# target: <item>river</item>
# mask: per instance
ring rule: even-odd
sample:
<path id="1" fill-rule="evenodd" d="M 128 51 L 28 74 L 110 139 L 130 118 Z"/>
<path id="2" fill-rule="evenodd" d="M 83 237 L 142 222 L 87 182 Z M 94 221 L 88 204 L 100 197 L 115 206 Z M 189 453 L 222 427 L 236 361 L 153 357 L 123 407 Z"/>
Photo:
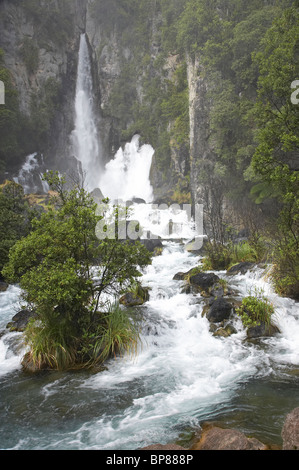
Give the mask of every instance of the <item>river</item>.
<path id="1" fill-rule="evenodd" d="M 137 356 L 114 359 L 108 363 L 106 371 L 97 373 L 85 372 L 44 372 L 34 376 L 24 373 L 20 364 L 23 351 L 15 346 L 23 335 L 6 331 L 0 340 L 0 449 L 40 450 L 53 449 L 74 450 L 132 450 L 155 443 L 178 442 L 186 447 L 205 421 L 216 421 L 226 426 L 236 428 L 267 443 L 281 445 L 281 431 L 286 414 L 299 405 L 298 387 L 299 383 L 299 314 L 298 303 L 277 296 L 259 269 L 249 273 L 228 278 L 224 272 L 218 274 L 243 296 L 250 292 L 253 286 L 261 287 L 276 306 L 275 320 L 282 333 L 274 337 L 253 342 L 247 342 L 245 332 L 239 320 L 234 323 L 237 333 L 227 338 L 215 338 L 210 331 L 207 319 L 202 316 L 203 298 L 199 295 L 181 293 L 182 281 L 173 281 L 175 272 L 186 271 L 199 263 L 199 257 L 187 252 L 180 242 L 165 241 L 162 255 L 155 257 L 152 264 L 143 273 L 142 284 L 150 288 L 150 301 L 134 310 L 134 314 L 142 329 L 140 349 Z M 0 330 L 4 328 L 19 307 L 19 288 L 11 285 L 6 292 L 0 293 Z"/>

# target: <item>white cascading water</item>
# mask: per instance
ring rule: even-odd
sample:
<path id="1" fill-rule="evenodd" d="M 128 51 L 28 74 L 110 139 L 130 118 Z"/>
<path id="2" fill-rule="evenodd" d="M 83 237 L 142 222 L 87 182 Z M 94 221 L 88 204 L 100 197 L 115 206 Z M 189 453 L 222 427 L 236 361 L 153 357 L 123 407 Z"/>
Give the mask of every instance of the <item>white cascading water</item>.
<path id="1" fill-rule="evenodd" d="M 49 191 L 49 187 L 47 183 L 43 179 L 43 173 L 41 170 L 41 166 L 38 160 L 38 153 L 34 153 L 27 156 L 24 163 L 20 169 L 17 177 L 13 178 L 15 182 L 23 186 L 24 192 L 26 194 L 31 193 L 38 192 L 42 189 L 45 194 Z"/>
<path id="2" fill-rule="evenodd" d="M 182 210 L 170 207 L 162 210 L 152 205 L 152 192 L 149 175 L 153 149 L 147 146 L 139 148 L 139 140 L 136 135 L 107 165 L 101 177 L 95 171 L 95 152 L 87 153 L 82 143 L 80 160 L 86 171 L 91 189 L 99 186 L 106 197 L 125 200 L 137 197 L 144 199 L 147 204 L 134 204 L 132 218 L 138 219 L 144 228 L 164 239 L 164 250 L 143 273 L 141 283 L 150 288 L 150 300 L 136 311 L 141 327 L 141 341 L 137 357 L 125 357 L 110 361 L 105 371 L 91 374 L 87 372 L 46 374 L 36 379 L 21 373 L 20 364 L 23 351 L 17 348 L 14 339 L 22 338 L 19 334 L 9 333 L 5 326 L 20 308 L 18 287 L 12 286 L 5 292 L 0 292 L 0 327 L 4 333 L 0 338 L 0 416 L 9 431 L 0 434 L 0 449 L 134 450 L 149 444 L 174 442 L 182 432 L 199 427 L 203 421 L 213 420 L 224 412 L 229 422 L 238 421 L 238 414 L 246 418 L 242 425 L 252 435 L 265 432 L 271 441 L 274 435 L 279 439 L 281 426 L 277 421 L 282 420 L 286 413 L 296 406 L 298 385 L 292 393 L 295 379 L 291 372 L 299 368 L 299 317 L 298 304 L 290 299 L 283 299 L 274 293 L 262 270 L 257 269 L 251 273 L 229 277 L 223 272 L 217 274 L 228 282 L 240 297 L 250 294 L 254 287 L 263 289 L 276 308 L 275 321 L 282 334 L 256 342 L 246 342 L 246 333 L 239 318 L 233 320 L 237 332 L 227 338 L 213 337 L 208 320 L 202 314 L 205 299 L 199 294 L 182 293 L 183 282 L 173 280 L 174 273 L 185 272 L 200 263 L 200 258 L 186 251 L 183 244 L 168 240 L 174 237 L 188 239 L 194 234 L 194 224 Z M 86 89 L 78 83 L 77 108 L 91 118 L 91 108 L 84 104 Z M 86 53 L 86 42 L 82 35 L 80 51 L 82 71 L 90 73 Z M 81 129 L 83 134 L 92 136 L 91 148 L 96 148 L 94 127 L 77 122 L 77 130 Z M 264 388 L 272 380 L 275 386 L 282 384 L 277 401 L 272 388 Z M 173 233 L 169 234 L 168 227 L 170 217 L 173 221 Z M 90 77 L 85 77 L 85 84 L 90 83 Z M 251 394 L 249 384 L 254 384 Z"/>
<path id="3" fill-rule="evenodd" d="M 215 419 L 224 410 L 229 420 L 243 413 L 245 421 L 241 423 L 252 435 L 270 427 L 269 422 L 278 429 L 269 431 L 270 438 L 281 433 L 281 424 L 275 422 L 283 419 L 286 413 L 296 406 L 297 387 L 291 392 L 295 378 L 292 374 L 299 366 L 298 338 L 299 334 L 299 320 L 298 303 L 277 296 L 259 269 L 251 273 L 229 277 L 224 273 L 216 273 L 243 295 L 248 295 L 253 287 L 262 288 L 276 307 L 275 320 L 281 331 L 280 335 L 254 343 L 246 342 L 246 334 L 238 318 L 234 322 L 237 333 L 227 338 L 212 337 L 206 317 L 201 316 L 204 300 L 200 295 L 181 293 L 182 282 L 172 280 L 177 271 L 186 271 L 198 264 L 199 258 L 188 253 L 178 243 L 166 242 L 163 254 L 153 259 L 153 263 L 144 272 L 141 284 L 150 287 L 150 299 L 139 311 L 141 326 L 141 342 L 137 357 L 126 357 L 109 361 L 107 370 L 96 374 L 49 374 L 36 381 L 24 376 L 20 370 L 21 351 L 12 348 L 13 333 L 6 332 L 0 339 L 0 400 L 3 406 L 0 416 L 11 432 L 0 439 L 0 448 L 23 449 L 65 449 L 132 450 L 155 443 L 174 442 L 185 428 L 198 428 L 203 421 Z M 4 327 L 18 308 L 18 289 L 11 286 L 7 292 L 0 293 L 0 327 Z M 272 378 L 279 398 L 270 387 L 270 393 L 264 386 Z M 251 381 L 255 383 L 251 396 L 247 390 Z M 235 401 L 239 396 L 242 400 L 239 409 Z M 246 396 L 245 407 L 241 397 Z M 13 396 L 14 407 L 9 406 Z M 17 419 L 15 410 L 20 410 Z"/>
<path id="4" fill-rule="evenodd" d="M 101 176 L 99 183 L 99 187 L 105 196 L 112 200 L 119 200 L 126 201 L 134 198 L 140 198 L 144 200 L 148 203 L 152 201 L 153 197 L 153 189 L 149 181 L 149 177 L 154 149 L 149 145 L 139 145 L 140 136 L 135 135 L 130 142 L 126 144 L 124 149 L 120 148 L 113 159 L 106 164 L 105 170 Z"/>
<path id="5" fill-rule="evenodd" d="M 82 34 L 80 38 L 79 58 L 78 62 L 75 107 L 75 129 L 72 134 L 71 138 L 75 157 L 80 162 L 81 166 L 82 175 L 86 189 L 90 191 L 98 187 L 101 168 L 100 142 L 98 134 L 93 106 L 93 100 L 94 94 L 90 55 L 86 35 Z"/>

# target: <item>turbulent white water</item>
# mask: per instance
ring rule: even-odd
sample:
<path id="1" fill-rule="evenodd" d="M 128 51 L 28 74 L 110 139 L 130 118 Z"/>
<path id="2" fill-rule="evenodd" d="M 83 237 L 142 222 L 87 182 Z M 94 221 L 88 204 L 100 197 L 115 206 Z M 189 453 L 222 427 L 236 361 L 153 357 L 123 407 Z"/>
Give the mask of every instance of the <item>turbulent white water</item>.
<path id="1" fill-rule="evenodd" d="M 225 272 L 216 273 L 238 291 L 240 298 L 250 293 L 253 288 L 262 288 L 275 307 L 275 321 L 282 334 L 256 342 L 246 342 L 246 333 L 239 318 L 233 320 L 237 333 L 227 338 L 214 337 L 210 331 L 209 321 L 202 314 L 205 299 L 199 294 L 182 293 L 183 282 L 172 280 L 175 273 L 189 270 L 200 262 L 199 257 L 187 252 L 181 240 L 186 241 L 198 234 L 196 224 L 186 211 L 174 206 L 162 208 L 151 204 L 153 197 L 149 176 L 154 150 L 149 146 L 139 146 L 139 136 L 135 136 L 106 166 L 100 174 L 99 143 L 92 110 L 92 91 L 91 68 L 86 37 L 81 35 L 76 102 L 76 129 L 73 135 L 77 157 L 86 173 L 86 181 L 90 190 L 99 186 L 104 195 L 114 200 L 130 200 L 135 197 L 144 199 L 146 204 L 133 204 L 131 218 L 139 220 L 145 234 L 149 232 L 164 239 L 164 250 L 143 273 L 142 284 L 150 288 L 150 300 L 134 311 L 141 328 L 141 340 L 137 356 L 110 360 L 106 372 L 50 373 L 35 377 L 24 375 L 20 366 L 23 352 L 20 334 L 7 332 L 6 325 L 20 308 L 19 289 L 13 286 L 0 294 L 0 377 L 0 421 L 6 425 L 0 428 L 0 449 L 136 449 L 150 444 L 173 442 L 186 429 L 200 426 L 203 421 L 210 420 L 224 412 L 234 416 L 247 410 L 247 425 L 252 432 L 267 426 L 267 421 L 275 415 L 274 421 L 284 414 L 287 406 L 296 407 L 298 384 L 292 396 L 293 383 L 289 373 L 299 367 L 299 314 L 298 303 L 275 294 L 263 271 L 258 269 L 244 275 L 228 277 Z M 273 404 L 273 389 L 265 390 L 264 383 L 272 381 L 279 387 L 279 399 Z M 27 162 L 30 170 L 36 159 L 32 155 Z M 251 427 L 249 423 L 252 418 L 256 418 Z M 254 385 L 252 392 L 249 386 L 253 381 Z M 268 414 L 263 413 L 270 406 Z"/>
<path id="2" fill-rule="evenodd" d="M 119 199 L 124 201 L 133 199 L 134 197 L 143 199 L 146 202 L 151 202 L 153 198 L 153 189 L 150 183 L 149 177 L 154 149 L 149 145 L 139 145 L 139 140 L 140 136 L 135 135 L 130 143 L 126 144 L 124 149 L 120 148 L 112 160 L 108 162 L 100 179 L 99 186 L 105 196 L 112 200 L 117 200 Z"/>
<path id="3" fill-rule="evenodd" d="M 41 382 L 26 378 L 32 397 L 23 393 L 27 383 L 23 380 L 21 400 L 25 409 L 31 409 L 31 400 L 38 404 L 36 412 L 31 415 L 24 411 L 19 428 L 26 427 L 26 435 L 18 438 L 20 431 L 15 428 L 8 447 L 25 448 L 92 449 L 134 449 L 156 442 L 164 443 L 175 440 L 184 426 L 199 426 L 202 420 L 212 419 L 216 411 L 229 408 L 235 397 L 241 393 L 242 387 L 252 380 L 283 376 L 284 384 L 287 369 L 299 366 L 298 338 L 299 334 L 299 317 L 298 304 L 289 299 L 283 299 L 274 294 L 269 283 L 263 278 L 260 270 L 228 278 L 231 285 L 243 295 L 250 293 L 253 287 L 263 288 L 276 307 L 275 320 L 281 331 L 278 336 L 263 340 L 262 345 L 245 341 L 246 334 L 239 320 L 233 321 L 237 333 L 228 338 L 215 338 L 210 331 L 207 319 L 202 316 L 203 298 L 199 295 L 181 293 L 182 282 L 172 280 L 175 272 L 186 271 L 198 264 L 199 259 L 185 251 L 181 244 L 166 241 L 163 255 L 156 257 L 143 274 L 142 283 L 150 288 L 150 300 L 139 311 L 138 317 L 141 325 L 141 341 L 138 355 L 110 361 L 107 371 L 88 376 L 86 374 L 49 376 Z M 15 354 L 9 346 L 12 334 L 5 334 L 0 341 L 0 394 L 2 380 L 19 371 L 21 354 Z M 0 314 L 2 328 L 18 306 L 18 289 L 11 287 L 7 292 L 0 294 L 1 303 Z M 16 375 L 3 389 L 18 387 L 19 380 Z M 262 403 L 251 411 L 255 417 L 262 412 Z M 5 419 L 9 423 L 14 423 L 14 415 L 9 412 Z M 18 390 L 10 393 L 17 402 Z M 43 415 L 50 421 L 45 426 Z M 226 273 L 218 273 L 221 277 L 226 278 Z M 5 391 L 5 402 L 10 400 Z M 55 410 L 50 418 L 49 410 Z"/>
<path id="4" fill-rule="evenodd" d="M 19 298 L 20 294 L 20 288 L 11 285 L 6 292 L 0 292 L 0 332 L 2 329 L 5 334 L 0 338 L 0 378 L 5 375 L 10 373 L 14 370 L 19 369 L 22 356 L 22 350 L 13 348 L 14 341 L 12 340 L 16 339 L 16 341 L 21 340 L 20 335 L 16 335 L 15 333 L 9 333 L 5 328 L 13 316 L 20 308 Z"/>
<path id="5" fill-rule="evenodd" d="M 101 168 L 100 142 L 98 134 L 93 106 L 93 98 L 94 96 L 91 63 L 88 46 L 85 34 L 82 34 L 80 40 L 79 56 L 77 74 L 76 94 L 75 101 L 75 129 L 72 134 L 73 150 L 76 158 L 81 164 L 84 182 L 87 190 L 91 191 L 98 186 Z"/>

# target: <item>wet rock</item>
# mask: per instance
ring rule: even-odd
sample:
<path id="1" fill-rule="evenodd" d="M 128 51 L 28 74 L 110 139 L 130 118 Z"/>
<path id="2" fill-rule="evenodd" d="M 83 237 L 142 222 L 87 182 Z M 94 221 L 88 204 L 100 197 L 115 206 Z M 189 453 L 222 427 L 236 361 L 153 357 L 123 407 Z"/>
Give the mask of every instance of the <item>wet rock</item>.
<path id="1" fill-rule="evenodd" d="M 141 286 L 138 286 L 137 291 L 135 292 L 128 292 L 121 297 L 119 301 L 123 305 L 128 306 L 126 307 L 132 306 L 136 306 L 141 305 L 148 300 L 149 300 L 149 289 Z"/>
<path id="2" fill-rule="evenodd" d="M 183 272 L 179 272 L 174 275 L 173 280 L 185 280 L 187 275 L 188 274 Z"/>
<path id="3" fill-rule="evenodd" d="M 129 306 L 134 306 L 141 305 L 145 302 L 144 301 L 142 298 L 135 294 L 129 292 L 129 293 L 124 294 L 119 300 L 121 304 L 128 307 Z"/>
<path id="4" fill-rule="evenodd" d="M 216 323 L 222 322 L 223 320 L 227 320 L 230 316 L 232 312 L 233 308 L 232 304 L 225 299 L 221 297 L 220 297 L 213 302 L 208 311 L 206 315 L 207 319 L 211 322 Z"/>
<path id="5" fill-rule="evenodd" d="M 210 325 L 213 327 L 209 330 L 213 332 L 213 336 L 218 337 L 228 337 L 232 335 L 237 333 L 237 331 L 231 323 L 229 323 L 224 326 L 218 327 L 214 324 Z"/>
<path id="6" fill-rule="evenodd" d="M 198 443 L 193 446 L 191 450 L 268 450 L 267 446 L 262 443 L 254 438 L 248 438 L 241 432 L 237 430 L 229 429 L 223 429 L 217 426 L 213 426 L 207 428 L 203 433 L 201 439 Z"/>
<path id="7" fill-rule="evenodd" d="M 138 204 L 146 204 L 146 201 L 144 199 L 136 197 L 133 197 L 132 200 L 133 203 Z"/>
<path id="8" fill-rule="evenodd" d="M 200 272 L 198 273 L 190 276 L 190 280 L 189 281 L 191 285 L 195 286 L 201 290 L 208 291 L 213 285 L 217 283 L 220 279 L 217 275 L 213 273 Z"/>
<path id="9" fill-rule="evenodd" d="M 281 435 L 283 440 L 283 450 L 299 450 L 299 408 L 295 408 L 292 412 L 288 414 L 285 420 Z"/>
<path id="10" fill-rule="evenodd" d="M 251 262 L 241 262 L 233 266 L 227 270 L 227 274 L 232 275 L 240 274 L 244 274 L 255 266 L 255 264 Z"/>
<path id="11" fill-rule="evenodd" d="M 0 292 L 5 292 L 8 288 L 8 284 L 2 281 L 0 281 Z"/>
<path id="12" fill-rule="evenodd" d="M 26 309 L 23 309 L 13 316 L 12 321 L 8 323 L 6 327 L 12 331 L 19 332 L 23 332 L 27 326 L 29 321 L 35 316 L 34 312 L 31 311 Z"/>
<path id="13" fill-rule="evenodd" d="M 210 295 L 214 297 L 223 297 L 225 294 L 225 290 L 221 285 L 217 283 L 210 289 Z"/>
<path id="14" fill-rule="evenodd" d="M 164 445 L 160 444 L 155 444 L 139 449 L 142 450 L 163 450 L 161 451 L 168 450 L 177 450 L 186 451 L 187 449 L 175 444 L 168 444 Z"/>
<path id="15" fill-rule="evenodd" d="M 183 294 L 188 294 L 192 293 L 192 286 L 191 288 L 190 284 L 187 283 L 182 287 L 181 292 Z"/>
<path id="16" fill-rule="evenodd" d="M 258 325 L 254 326 L 247 329 L 247 338 L 250 339 L 254 339 L 262 337 L 270 337 L 275 335 L 276 334 L 280 333 L 280 332 L 279 328 L 275 325 L 271 324 L 267 324 L 264 322 L 262 322 Z"/>
<path id="17" fill-rule="evenodd" d="M 156 238 L 150 239 L 150 238 L 148 239 L 139 239 L 139 242 L 144 245 L 147 249 L 149 251 L 153 253 L 157 253 L 159 251 L 163 249 L 163 244 L 161 240 L 161 239 Z"/>

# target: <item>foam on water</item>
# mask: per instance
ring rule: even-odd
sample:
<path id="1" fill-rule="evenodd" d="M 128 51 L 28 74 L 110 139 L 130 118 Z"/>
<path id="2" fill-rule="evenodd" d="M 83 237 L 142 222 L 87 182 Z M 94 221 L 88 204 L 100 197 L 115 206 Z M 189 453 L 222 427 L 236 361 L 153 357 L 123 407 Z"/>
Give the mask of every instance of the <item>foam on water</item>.
<path id="1" fill-rule="evenodd" d="M 150 145 L 139 145 L 140 135 L 135 135 L 130 142 L 125 145 L 124 149 L 120 148 L 113 159 L 105 165 L 105 169 L 99 180 L 99 186 L 105 197 L 107 197 L 112 200 L 121 200 L 126 201 L 134 198 L 140 198 L 147 202 L 151 202 L 153 197 L 153 189 L 149 180 L 149 176 L 151 167 L 154 150 Z"/>
<path id="2" fill-rule="evenodd" d="M 6 330 L 6 326 L 13 316 L 20 308 L 20 289 L 15 286 L 10 286 L 6 292 L 0 292 L 0 331 L 2 328 L 3 333 L 0 339 L 0 377 L 20 368 L 22 353 L 18 347 L 15 346 L 19 338 L 21 341 L 21 335 L 17 335 L 16 333 L 9 333 L 9 330 Z"/>
<path id="3" fill-rule="evenodd" d="M 30 418 L 42 423 L 44 414 L 48 416 L 49 410 L 62 407 L 65 418 L 70 414 L 74 418 L 62 431 L 52 416 L 48 427 L 38 434 L 33 430 L 43 425 L 35 424 L 28 434 L 12 446 L 16 448 L 69 449 L 134 449 L 156 442 L 168 442 L 176 439 L 182 427 L 199 425 L 204 420 L 212 418 L 216 411 L 228 407 L 241 388 L 253 379 L 266 378 L 279 373 L 281 367 L 299 364 L 297 341 L 299 330 L 298 304 L 289 299 L 283 299 L 276 295 L 260 269 L 242 276 L 231 277 L 229 281 L 243 296 L 251 292 L 254 286 L 263 287 L 277 307 L 277 323 L 283 334 L 264 340 L 264 347 L 245 341 L 246 334 L 239 320 L 234 322 L 237 333 L 228 338 L 217 338 L 212 335 L 206 318 L 202 317 L 203 299 L 199 294 L 194 295 L 181 293 L 182 281 L 174 281 L 173 277 L 176 272 L 188 270 L 199 264 L 199 258 L 186 252 L 182 246 L 176 243 L 164 242 L 163 255 L 153 258 L 153 262 L 144 272 L 141 284 L 150 287 L 150 299 L 140 310 L 141 343 L 137 357 L 130 356 L 109 361 L 107 370 L 90 376 L 62 374 L 44 379 L 44 383 L 39 390 L 38 381 L 31 389 L 32 399 L 39 404 L 38 413 Z M 7 333 L 0 341 L 0 374 L 2 378 L 19 367 L 20 357 L 10 349 L 11 337 Z M 9 313 L 17 303 L 18 288 L 11 288 L 1 295 L 1 322 L 3 326 L 9 320 Z M 225 279 L 226 273 L 217 273 Z"/>

